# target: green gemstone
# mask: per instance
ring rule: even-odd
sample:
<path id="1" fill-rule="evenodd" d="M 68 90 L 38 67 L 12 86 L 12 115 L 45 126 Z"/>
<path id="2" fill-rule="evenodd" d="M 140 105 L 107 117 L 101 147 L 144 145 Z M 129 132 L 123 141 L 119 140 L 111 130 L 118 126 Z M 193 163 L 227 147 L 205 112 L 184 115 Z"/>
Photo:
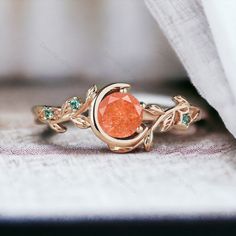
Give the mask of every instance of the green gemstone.
<path id="1" fill-rule="evenodd" d="M 45 107 L 44 110 L 44 115 L 45 119 L 47 119 L 48 120 L 53 118 L 54 114 L 53 110 L 51 108 Z"/>
<path id="2" fill-rule="evenodd" d="M 184 125 L 188 125 L 190 122 L 190 116 L 187 114 L 183 114 L 182 118 L 182 122 Z"/>
<path id="3" fill-rule="evenodd" d="M 72 110 L 78 110 L 81 104 L 80 103 L 79 99 L 75 97 L 76 98 L 74 98 L 69 102 Z"/>

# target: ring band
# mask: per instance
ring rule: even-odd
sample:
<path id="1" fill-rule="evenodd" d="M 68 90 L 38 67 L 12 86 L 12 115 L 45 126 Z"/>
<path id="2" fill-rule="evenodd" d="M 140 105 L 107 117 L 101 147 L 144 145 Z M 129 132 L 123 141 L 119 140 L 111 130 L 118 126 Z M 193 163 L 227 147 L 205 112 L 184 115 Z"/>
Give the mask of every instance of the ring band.
<path id="1" fill-rule="evenodd" d="M 176 96 L 172 98 L 176 105 L 171 108 L 163 108 L 155 104 L 146 104 L 137 100 L 133 95 L 128 92 L 130 85 L 125 83 L 116 83 L 107 86 L 98 91 L 97 86 L 93 86 L 88 90 L 85 101 L 78 97 L 73 97 L 69 99 L 60 107 L 41 105 L 33 106 L 33 111 L 36 116 L 36 120 L 47 125 L 56 132 L 62 133 L 66 131 L 66 127 L 61 123 L 71 121 L 79 128 L 91 128 L 95 135 L 107 144 L 110 150 L 114 152 L 123 153 L 130 152 L 142 144 L 147 152 L 150 150 L 153 144 L 153 132 L 156 130 L 160 132 L 165 132 L 172 129 L 185 130 L 194 122 L 200 119 L 200 109 L 191 105 L 186 99 L 181 96 Z"/>

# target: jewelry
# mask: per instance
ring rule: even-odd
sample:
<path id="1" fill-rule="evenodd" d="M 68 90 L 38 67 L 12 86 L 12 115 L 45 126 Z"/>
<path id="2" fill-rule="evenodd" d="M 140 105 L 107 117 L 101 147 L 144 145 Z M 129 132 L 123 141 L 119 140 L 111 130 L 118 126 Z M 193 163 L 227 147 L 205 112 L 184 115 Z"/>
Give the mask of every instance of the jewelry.
<path id="1" fill-rule="evenodd" d="M 62 133 L 66 131 L 66 127 L 61 123 L 71 121 L 79 128 L 91 128 L 95 135 L 107 144 L 110 150 L 115 152 L 122 153 L 130 152 L 139 146 L 143 144 L 145 150 L 148 152 L 153 144 L 153 135 L 154 131 L 165 132 L 171 129 L 184 130 L 188 128 L 192 123 L 200 119 L 200 109 L 189 104 L 187 100 L 181 96 L 176 96 L 172 98 L 176 105 L 171 108 L 163 108 L 154 104 L 146 104 L 137 100 L 132 94 L 128 93 L 128 89 L 130 89 L 130 85 L 125 83 L 116 83 L 107 86 L 98 91 L 96 84 L 88 90 L 85 101 L 78 97 L 73 97 L 67 100 L 61 107 L 49 106 L 34 106 L 33 111 L 36 116 L 37 121 L 46 124 L 52 129 L 57 132 Z"/>

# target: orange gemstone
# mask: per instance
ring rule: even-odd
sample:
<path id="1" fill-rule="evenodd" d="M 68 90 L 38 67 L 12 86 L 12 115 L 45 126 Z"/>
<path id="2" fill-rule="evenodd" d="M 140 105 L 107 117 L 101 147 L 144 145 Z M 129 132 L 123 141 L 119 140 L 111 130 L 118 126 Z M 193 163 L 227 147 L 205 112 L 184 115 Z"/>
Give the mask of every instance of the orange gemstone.
<path id="1" fill-rule="evenodd" d="M 127 93 L 116 92 L 109 95 L 103 99 L 99 105 L 98 112 L 98 120 L 100 125 L 104 132 L 113 137 L 118 138 L 125 138 L 130 136 L 135 133 L 137 128 L 141 125 L 142 119 L 142 108 L 138 100 L 132 95 Z"/>

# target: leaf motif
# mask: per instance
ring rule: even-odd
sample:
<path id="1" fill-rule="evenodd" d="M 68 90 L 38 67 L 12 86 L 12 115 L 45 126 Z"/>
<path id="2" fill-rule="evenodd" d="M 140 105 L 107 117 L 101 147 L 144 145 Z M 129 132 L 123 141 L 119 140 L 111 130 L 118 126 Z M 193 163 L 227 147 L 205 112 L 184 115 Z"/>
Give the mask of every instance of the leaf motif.
<path id="1" fill-rule="evenodd" d="M 36 122 L 37 120 L 44 123 L 47 123 L 47 120 L 45 120 L 44 113 L 43 111 L 45 110 L 43 108 L 39 108 L 41 109 L 35 110 L 36 118 Z"/>
<path id="2" fill-rule="evenodd" d="M 72 122 L 78 127 L 84 129 L 89 128 L 90 126 L 90 122 L 88 117 L 81 115 L 80 116 L 73 118 L 71 118 Z"/>
<path id="3" fill-rule="evenodd" d="M 165 132 L 167 131 L 173 126 L 175 117 L 175 112 L 173 112 L 169 114 L 164 118 L 166 119 L 162 122 L 162 126 L 160 130 L 161 132 Z"/>
<path id="4" fill-rule="evenodd" d="M 156 115 L 161 115 L 165 113 L 162 109 L 162 107 L 161 109 L 158 105 L 152 104 L 151 105 L 147 105 L 145 108 L 145 110 L 153 115 L 158 116 Z"/>
<path id="5" fill-rule="evenodd" d="M 50 123 L 49 124 L 50 128 L 57 132 L 62 133 L 66 131 L 67 130 L 66 127 L 63 126 L 63 125 L 55 123 L 54 124 Z"/>
<path id="6" fill-rule="evenodd" d="M 189 107 L 187 106 L 184 107 L 178 110 L 180 111 L 178 112 L 187 113 L 189 112 Z"/>
<path id="7" fill-rule="evenodd" d="M 153 133 L 151 129 L 149 132 L 148 130 L 148 132 L 144 139 L 144 147 L 146 151 L 149 151 L 150 150 L 153 143 Z"/>
<path id="8" fill-rule="evenodd" d="M 200 114 L 200 109 L 196 107 L 192 106 L 190 107 L 191 121 L 191 122 L 197 120 Z"/>
<path id="9" fill-rule="evenodd" d="M 71 110 L 69 102 L 69 100 L 68 100 L 62 105 L 61 110 L 61 117 L 70 112 Z"/>
<path id="10" fill-rule="evenodd" d="M 98 90 L 96 85 L 93 85 L 88 91 L 86 97 L 86 101 L 94 99 L 95 95 L 96 97 L 97 91 Z"/>
<path id="11" fill-rule="evenodd" d="M 179 104 L 180 103 L 187 103 L 188 105 L 188 101 L 184 98 L 182 96 L 178 95 L 179 96 L 174 96 L 173 99 L 175 102 Z"/>

